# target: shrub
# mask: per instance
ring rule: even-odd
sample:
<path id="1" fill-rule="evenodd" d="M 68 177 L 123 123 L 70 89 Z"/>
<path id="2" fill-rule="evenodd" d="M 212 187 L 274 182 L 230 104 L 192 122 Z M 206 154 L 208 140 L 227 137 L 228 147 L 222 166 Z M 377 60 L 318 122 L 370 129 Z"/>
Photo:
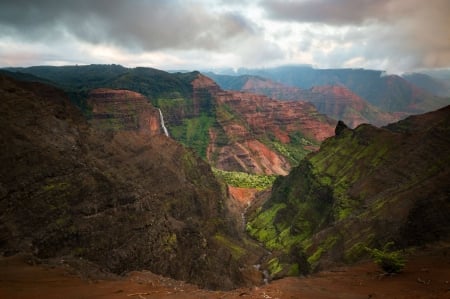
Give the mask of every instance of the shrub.
<path id="1" fill-rule="evenodd" d="M 380 266 L 383 271 L 387 273 L 398 273 L 402 271 L 405 265 L 406 260 L 402 251 L 398 250 L 390 250 L 390 247 L 394 245 L 393 241 L 385 244 L 382 250 L 378 249 L 365 248 L 370 254 L 377 265 Z"/>

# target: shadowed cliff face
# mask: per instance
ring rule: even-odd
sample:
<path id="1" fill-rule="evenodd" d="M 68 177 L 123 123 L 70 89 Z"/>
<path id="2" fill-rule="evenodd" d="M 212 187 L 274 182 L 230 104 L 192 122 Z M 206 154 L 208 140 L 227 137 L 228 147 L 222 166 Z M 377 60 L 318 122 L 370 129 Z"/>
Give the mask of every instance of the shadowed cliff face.
<path id="1" fill-rule="evenodd" d="M 307 271 L 309 266 L 316 270 L 337 262 L 354 262 L 366 256 L 365 247 L 382 247 L 391 240 L 399 247 L 413 246 L 450 238 L 450 222 L 447 216 L 450 211 L 448 178 L 450 174 L 450 105 L 434 112 L 411 117 L 384 128 L 377 128 L 370 125 L 361 125 L 354 130 L 339 124 L 338 135 L 323 142 L 319 151 L 310 155 L 291 171 L 289 175 L 276 181 L 272 190 L 272 195 L 260 211 L 252 216 L 246 229 L 256 238 L 278 253 L 275 264 L 280 266 L 272 268 L 274 275 L 284 276 L 296 267 Z"/>
<path id="2" fill-rule="evenodd" d="M 137 269 L 148 269 L 156 273 L 214 288 L 230 288 L 243 282 L 236 260 L 224 240 L 234 240 L 224 207 L 223 187 L 216 181 L 208 165 L 174 141 L 161 133 L 157 111 L 138 94 L 126 91 L 101 90 L 93 91 L 89 98 L 92 109 L 92 125 L 88 124 L 77 109 L 72 106 L 62 92 L 52 87 L 35 83 L 20 83 L 3 76 L 0 79 L 0 97 L 1 124 L 0 141 L 2 148 L 0 178 L 0 251 L 3 256 L 25 251 L 43 258 L 60 256 L 81 258 L 94 262 L 107 271 L 122 273 Z"/>
<path id="3" fill-rule="evenodd" d="M 209 141 L 207 151 L 207 157 L 211 164 L 220 169 L 262 174 L 287 174 L 293 164 L 297 163 L 307 153 L 317 149 L 320 142 L 333 134 L 335 122 L 327 117 L 319 114 L 311 104 L 303 102 L 286 102 L 274 100 L 262 95 L 238 92 L 222 91 L 215 82 L 200 74 L 197 79 L 192 82 L 195 95 L 202 95 L 214 101 L 215 109 L 216 124 L 209 127 Z"/>

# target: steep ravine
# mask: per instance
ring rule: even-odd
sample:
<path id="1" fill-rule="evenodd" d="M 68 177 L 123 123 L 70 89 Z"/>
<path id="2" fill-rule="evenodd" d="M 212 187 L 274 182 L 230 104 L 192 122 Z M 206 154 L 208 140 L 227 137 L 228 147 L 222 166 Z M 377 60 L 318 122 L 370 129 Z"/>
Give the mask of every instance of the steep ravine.
<path id="1" fill-rule="evenodd" d="M 392 240 L 399 249 L 440 241 L 448 241 L 450 237 L 450 222 L 447 216 L 450 212 L 448 177 L 450 173 L 450 105 L 437 111 L 411 117 L 384 128 L 362 125 L 353 130 L 340 123 L 336 130 L 336 136 L 326 140 L 319 151 L 310 155 L 285 177 L 279 177 L 273 187 L 271 196 L 259 210 L 254 210 L 247 225 L 248 232 L 278 254 L 267 262 L 273 276 L 278 277 L 327 268 L 344 262 L 352 263 L 368 256 L 365 247 L 380 248 Z"/>
<path id="2" fill-rule="evenodd" d="M 88 100 L 92 112 L 89 124 L 60 90 L 43 84 L 18 82 L 6 77 L 0 76 L 0 110 L 2 114 L 0 140 L 2 147 L 0 178 L 0 253 L 5 256 L 26 252 L 41 259 L 58 257 L 97 265 L 101 270 L 122 274 L 135 270 L 150 270 L 155 273 L 196 284 L 202 287 L 227 289 L 246 284 L 252 284 L 251 273 L 247 273 L 242 261 L 253 254 L 243 246 L 225 206 L 226 200 L 222 185 L 217 182 L 209 166 L 194 154 L 163 134 L 158 110 L 154 108 L 139 94 L 122 90 L 98 90 L 91 93 Z"/>

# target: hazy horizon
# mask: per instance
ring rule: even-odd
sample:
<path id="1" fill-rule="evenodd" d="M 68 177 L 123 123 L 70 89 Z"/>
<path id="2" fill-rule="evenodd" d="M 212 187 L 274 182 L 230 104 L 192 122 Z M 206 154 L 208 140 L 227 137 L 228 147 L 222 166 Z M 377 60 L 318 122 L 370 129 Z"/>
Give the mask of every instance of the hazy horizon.
<path id="1" fill-rule="evenodd" d="M 308 65 L 314 68 L 355 68 L 372 69 L 394 73 L 450 68 L 450 29 L 448 17 L 450 1 L 442 0 L 419 1 L 383 0 L 354 1 L 350 0 L 307 0 L 289 1 L 267 0 L 227 1 L 222 0 L 210 1 L 203 0 L 181 1 L 173 0 L 159 1 L 81 0 L 76 2 L 64 0 L 13 0 L 0 2 L 0 67 L 23 67 L 39 65 L 53 65 L 118 64 L 128 67 L 144 66 L 167 70 L 202 70 L 252 68 L 266 68 L 288 65 Z"/>

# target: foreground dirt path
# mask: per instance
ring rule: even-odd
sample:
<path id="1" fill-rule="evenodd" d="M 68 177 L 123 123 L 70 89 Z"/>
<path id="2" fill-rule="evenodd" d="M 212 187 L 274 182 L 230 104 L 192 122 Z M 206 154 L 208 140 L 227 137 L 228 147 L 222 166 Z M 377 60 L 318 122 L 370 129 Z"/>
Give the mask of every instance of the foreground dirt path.
<path id="1" fill-rule="evenodd" d="M 17 256 L 5 258 L 0 258 L 0 298 L 16 299 L 59 298 L 70 299 L 93 298 L 106 298 L 110 299 L 129 298 L 133 299 L 152 298 L 316 298 L 349 298 L 450 298 L 450 247 L 442 249 L 424 250 L 411 257 L 403 273 L 392 276 L 382 276 L 375 265 L 369 261 L 350 267 L 338 268 L 332 271 L 325 271 L 306 278 L 287 278 L 275 281 L 265 286 L 234 290 L 227 292 L 202 290 L 192 285 L 162 277 L 148 272 L 133 272 L 123 279 L 95 280 L 82 279 L 74 274 L 72 270 L 63 264 L 55 266 L 41 265 L 32 266 L 28 263 L 25 257 Z"/>

